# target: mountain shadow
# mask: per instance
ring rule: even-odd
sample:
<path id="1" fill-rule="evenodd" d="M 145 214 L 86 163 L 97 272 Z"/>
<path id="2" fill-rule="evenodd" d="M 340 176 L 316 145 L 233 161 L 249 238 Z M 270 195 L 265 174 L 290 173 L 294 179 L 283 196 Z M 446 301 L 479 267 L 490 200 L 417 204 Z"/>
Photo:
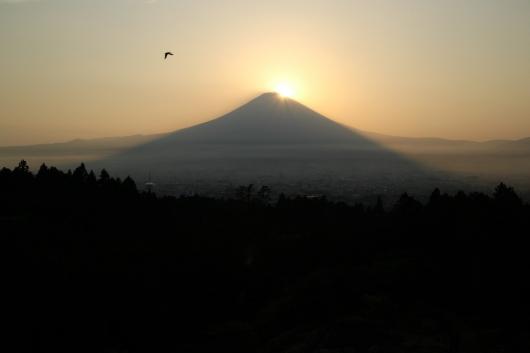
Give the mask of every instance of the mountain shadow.
<path id="1" fill-rule="evenodd" d="M 291 99 L 282 97 L 275 93 L 265 93 L 227 114 L 216 119 L 168 134 L 161 138 L 133 148 L 115 156 L 98 162 L 95 166 L 108 168 L 120 175 L 131 175 L 142 181 L 150 173 L 160 182 L 165 184 L 214 183 L 248 183 L 257 182 L 290 186 L 295 183 L 306 185 L 308 190 L 327 190 L 340 187 L 344 184 L 379 188 L 381 192 L 391 188 L 409 185 L 418 185 L 418 181 L 427 182 L 435 176 L 433 172 L 365 137 L 351 129 L 332 120 Z"/>

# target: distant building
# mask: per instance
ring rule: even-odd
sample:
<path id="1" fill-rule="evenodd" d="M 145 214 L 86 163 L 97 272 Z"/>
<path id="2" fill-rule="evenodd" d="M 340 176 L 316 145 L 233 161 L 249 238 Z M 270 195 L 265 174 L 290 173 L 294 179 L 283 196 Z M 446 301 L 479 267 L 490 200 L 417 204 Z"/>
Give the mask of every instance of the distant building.
<path id="1" fill-rule="evenodd" d="M 310 194 L 303 196 L 307 199 L 313 200 L 314 199 L 322 199 L 324 196 L 321 194 Z"/>
<path id="2" fill-rule="evenodd" d="M 146 189 L 148 193 L 151 193 L 156 185 L 153 181 L 152 183 L 151 174 L 150 172 L 148 178 L 148 179 L 146 183 L 144 184 Z"/>

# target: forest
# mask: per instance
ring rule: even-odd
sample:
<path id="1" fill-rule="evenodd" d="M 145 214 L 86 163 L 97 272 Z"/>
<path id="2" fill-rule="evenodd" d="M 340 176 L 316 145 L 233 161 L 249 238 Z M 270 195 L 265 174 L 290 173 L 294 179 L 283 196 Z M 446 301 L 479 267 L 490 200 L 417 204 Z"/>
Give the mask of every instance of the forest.
<path id="1" fill-rule="evenodd" d="M 34 174 L 24 160 L 16 168 L 0 168 L 0 255 L 2 259 L 2 320 L 4 324 L 2 345 L 12 347 L 5 352 L 245 352 L 333 353 L 470 352 L 530 352 L 530 259 L 529 252 L 530 208 L 511 187 L 501 183 L 489 194 L 460 191 L 450 195 L 436 189 L 423 204 L 405 192 L 394 205 L 386 205 L 380 198 L 376 205 L 346 204 L 325 199 L 283 194 L 272 199 L 268 186 L 241 186 L 231 198 L 208 198 L 199 195 L 172 197 L 139 190 L 132 178 L 118 179 L 103 170 L 97 174 L 82 166 L 67 172 L 43 165 Z"/>

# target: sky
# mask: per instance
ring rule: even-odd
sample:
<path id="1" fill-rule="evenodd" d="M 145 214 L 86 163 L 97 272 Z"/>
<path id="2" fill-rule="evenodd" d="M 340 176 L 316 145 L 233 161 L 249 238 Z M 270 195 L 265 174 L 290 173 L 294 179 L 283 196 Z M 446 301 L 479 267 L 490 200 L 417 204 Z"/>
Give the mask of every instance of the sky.
<path id="1" fill-rule="evenodd" d="M 296 100 L 337 121 L 362 130 L 392 135 L 417 137 L 432 136 L 456 139 L 481 140 L 530 137 L 530 0 L 365 0 L 251 1 L 247 0 L 0 0 L 0 146 L 67 141 L 71 139 L 158 133 L 175 130 L 218 117 L 263 92 L 273 91 L 280 83 L 290 87 Z M 172 51 L 175 55 L 163 61 L 164 51 Z"/>

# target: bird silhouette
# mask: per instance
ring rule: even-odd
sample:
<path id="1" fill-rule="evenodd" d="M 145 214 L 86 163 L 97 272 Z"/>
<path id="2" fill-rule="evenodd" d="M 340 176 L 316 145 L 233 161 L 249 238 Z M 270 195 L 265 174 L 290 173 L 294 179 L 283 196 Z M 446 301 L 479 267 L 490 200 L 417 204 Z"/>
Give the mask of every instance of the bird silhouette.
<path id="1" fill-rule="evenodd" d="M 172 57 L 174 54 L 170 52 L 166 52 L 164 56 L 164 59 L 168 59 L 166 58 L 171 55 Z"/>

